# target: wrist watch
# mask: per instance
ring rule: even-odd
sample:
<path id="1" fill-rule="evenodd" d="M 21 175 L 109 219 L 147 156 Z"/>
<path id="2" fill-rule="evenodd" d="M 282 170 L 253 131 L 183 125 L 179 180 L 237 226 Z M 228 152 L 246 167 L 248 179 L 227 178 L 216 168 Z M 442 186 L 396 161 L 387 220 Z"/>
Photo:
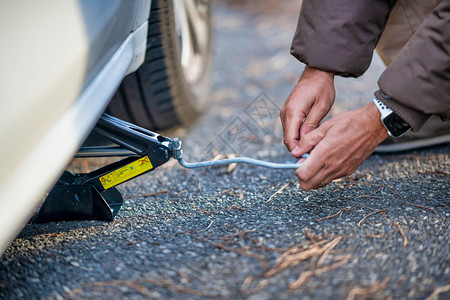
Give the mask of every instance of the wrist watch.
<path id="1" fill-rule="evenodd" d="M 389 135 L 396 138 L 400 137 L 410 130 L 411 128 L 408 123 L 407 123 L 402 119 L 394 112 L 383 103 L 382 101 L 375 97 L 373 101 L 381 114 L 381 120 L 384 126 L 387 130 Z"/>

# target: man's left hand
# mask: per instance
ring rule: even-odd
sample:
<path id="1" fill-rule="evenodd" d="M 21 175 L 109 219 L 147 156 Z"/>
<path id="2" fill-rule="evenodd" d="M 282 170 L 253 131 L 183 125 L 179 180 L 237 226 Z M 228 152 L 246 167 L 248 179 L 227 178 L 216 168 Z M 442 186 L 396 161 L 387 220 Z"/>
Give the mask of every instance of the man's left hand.
<path id="1" fill-rule="evenodd" d="M 318 128 L 308 133 L 300 140 L 298 153 L 310 153 L 310 155 L 304 162 L 301 168 L 297 169 L 295 173 L 299 179 L 300 185 L 303 190 L 315 189 L 323 187 L 335 179 L 351 175 L 366 159 L 373 151 L 379 143 L 389 136 L 387 131 L 382 124 L 380 118 L 380 114 L 374 103 L 370 103 L 362 108 L 342 113 L 320 125 Z"/>

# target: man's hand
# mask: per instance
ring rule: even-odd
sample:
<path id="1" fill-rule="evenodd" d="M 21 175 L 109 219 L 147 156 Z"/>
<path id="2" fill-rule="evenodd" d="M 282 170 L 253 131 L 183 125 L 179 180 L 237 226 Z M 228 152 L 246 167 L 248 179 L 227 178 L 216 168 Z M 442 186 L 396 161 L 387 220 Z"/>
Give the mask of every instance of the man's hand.
<path id="1" fill-rule="evenodd" d="M 362 108 L 342 113 L 320 125 L 320 127 L 303 136 L 298 145 L 298 152 L 302 154 L 310 152 L 309 156 L 304 162 L 301 168 L 297 169 L 295 173 L 299 179 L 300 185 L 303 190 L 316 189 L 326 185 L 335 179 L 351 175 L 365 160 L 373 151 L 379 143 L 389 136 L 387 131 L 382 124 L 380 119 L 381 115 L 373 102 Z"/>
<path id="2" fill-rule="evenodd" d="M 298 157 L 302 154 L 297 148 L 299 140 L 308 133 L 319 126 L 320 121 L 325 117 L 333 105 L 335 96 L 334 81 L 334 74 L 309 67 L 306 67 L 304 72 L 297 83 L 280 112 L 280 117 L 283 125 L 284 143 L 293 156 Z"/>

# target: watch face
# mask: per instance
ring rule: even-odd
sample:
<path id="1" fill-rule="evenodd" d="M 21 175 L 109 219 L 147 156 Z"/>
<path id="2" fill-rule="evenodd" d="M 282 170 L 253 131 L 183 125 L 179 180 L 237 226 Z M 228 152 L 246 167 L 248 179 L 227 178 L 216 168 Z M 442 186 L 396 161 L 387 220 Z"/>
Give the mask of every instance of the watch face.
<path id="1" fill-rule="evenodd" d="M 383 122 L 385 126 L 393 137 L 399 137 L 401 136 L 408 131 L 411 127 L 397 115 L 395 113 L 391 113 L 383 119 Z"/>

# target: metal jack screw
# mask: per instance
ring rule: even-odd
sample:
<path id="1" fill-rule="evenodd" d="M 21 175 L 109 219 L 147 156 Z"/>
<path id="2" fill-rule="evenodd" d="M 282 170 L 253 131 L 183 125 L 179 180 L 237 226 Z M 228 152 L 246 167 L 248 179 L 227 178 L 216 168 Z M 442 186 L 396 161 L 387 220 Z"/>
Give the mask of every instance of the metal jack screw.
<path id="1" fill-rule="evenodd" d="M 183 150 L 181 150 L 181 146 L 182 142 L 177 138 L 174 138 L 171 144 L 172 148 L 173 156 L 173 158 L 178 160 L 181 159 L 182 159 L 183 154 Z"/>

